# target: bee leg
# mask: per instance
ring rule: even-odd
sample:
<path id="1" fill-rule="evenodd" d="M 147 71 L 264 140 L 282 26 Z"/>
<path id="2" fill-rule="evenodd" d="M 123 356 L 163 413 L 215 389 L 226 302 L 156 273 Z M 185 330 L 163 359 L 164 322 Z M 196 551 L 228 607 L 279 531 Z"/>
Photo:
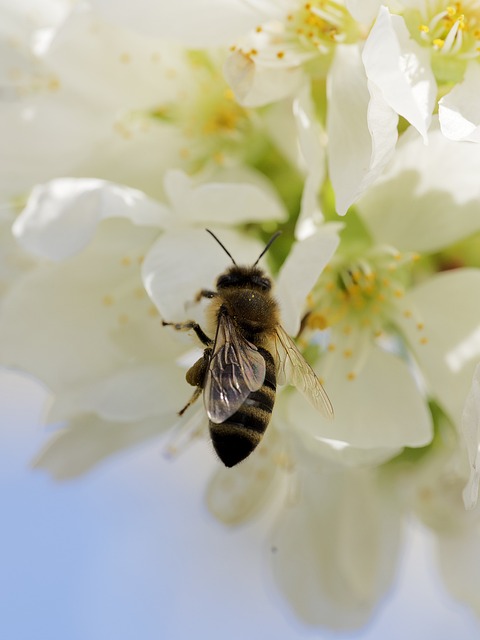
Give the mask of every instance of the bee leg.
<path id="1" fill-rule="evenodd" d="M 178 416 L 182 416 L 188 408 L 190 406 L 197 400 L 201 393 L 202 389 L 201 387 L 196 387 L 196 388 L 192 396 L 185 406 L 178 412 Z"/>
<path id="2" fill-rule="evenodd" d="M 179 411 L 178 415 L 182 416 L 188 407 L 196 401 L 200 395 L 203 389 L 205 376 L 212 353 L 212 349 L 206 348 L 201 358 L 194 363 L 186 373 L 186 379 L 189 384 L 196 387 L 192 396 L 185 406 Z"/>
<path id="3" fill-rule="evenodd" d="M 197 323 L 193 321 L 189 321 L 181 323 L 174 323 L 162 321 L 162 326 L 172 326 L 175 330 L 182 331 L 187 331 L 193 329 L 199 339 L 204 345 L 209 346 L 213 345 L 213 340 L 208 337 Z"/>

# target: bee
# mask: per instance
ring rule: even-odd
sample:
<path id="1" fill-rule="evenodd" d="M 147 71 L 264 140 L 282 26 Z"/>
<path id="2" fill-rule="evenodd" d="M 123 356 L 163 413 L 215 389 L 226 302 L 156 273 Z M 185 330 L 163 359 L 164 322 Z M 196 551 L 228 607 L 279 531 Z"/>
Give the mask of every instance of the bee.
<path id="1" fill-rule="evenodd" d="M 180 331 L 193 330 L 205 348 L 202 357 L 186 372 L 186 381 L 196 388 L 190 400 L 179 413 L 180 416 L 202 393 L 213 446 L 220 460 L 228 467 L 233 467 L 251 454 L 259 443 L 270 421 L 275 401 L 277 383 L 290 383 L 297 387 L 326 418 L 333 418 L 332 405 L 320 381 L 280 323 L 279 306 L 272 294 L 272 281 L 257 264 L 281 232 L 273 236 L 252 266 L 238 266 L 229 252 L 216 236 L 206 229 L 232 260 L 233 265 L 217 278 L 215 290 L 201 290 L 195 300 L 210 299 L 207 311 L 211 338 L 195 321 L 180 323 L 163 322 L 163 326 L 171 326 Z"/>

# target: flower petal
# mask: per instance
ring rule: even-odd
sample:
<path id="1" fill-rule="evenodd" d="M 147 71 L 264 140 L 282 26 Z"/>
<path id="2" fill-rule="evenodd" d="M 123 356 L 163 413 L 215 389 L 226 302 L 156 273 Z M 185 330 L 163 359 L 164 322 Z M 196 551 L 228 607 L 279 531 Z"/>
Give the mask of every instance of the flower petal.
<path id="1" fill-rule="evenodd" d="M 430 413 L 406 363 L 397 357 L 378 348 L 372 348 L 361 371 L 355 379 L 349 381 L 348 376 L 352 365 L 349 358 L 340 354 L 332 356 L 331 367 L 320 364 L 319 371 L 335 411 L 335 420 L 326 422 L 298 393 L 292 394 L 288 410 L 290 422 L 304 439 L 309 447 L 315 448 L 316 438 L 322 438 L 345 443 L 360 449 L 390 450 L 395 451 L 405 446 L 420 447 L 429 443 L 433 435 L 433 427 Z"/>
<path id="2" fill-rule="evenodd" d="M 461 83 L 454 86 L 452 90 L 439 101 L 439 117 L 442 133 L 451 140 L 461 140 L 475 142 L 480 142 L 480 67 L 474 62 L 467 67 L 464 79 Z"/>
<path id="3" fill-rule="evenodd" d="M 354 203 L 367 187 L 376 180 L 392 155 L 397 138 L 397 125 L 398 117 L 386 103 L 374 85 L 367 82 L 359 51 L 356 46 L 337 46 L 328 82 L 329 107 L 327 120 L 329 172 L 336 197 L 336 210 L 342 215 L 346 212 L 349 206 Z"/>
<path id="4" fill-rule="evenodd" d="M 467 449 L 470 466 L 470 477 L 467 485 L 464 490 L 463 496 L 466 509 L 473 509 L 477 504 L 480 479 L 480 363 L 476 368 L 474 374 L 471 388 L 466 400 L 462 417 L 462 430 Z"/>
<path id="5" fill-rule="evenodd" d="M 275 293 L 280 305 L 283 326 L 290 335 L 297 335 L 302 315 L 305 309 L 307 295 L 312 289 L 326 265 L 330 260 L 339 244 L 339 224 L 325 224 L 314 234 L 305 239 L 294 244 L 278 276 Z"/>
<path id="6" fill-rule="evenodd" d="M 416 128 L 426 141 L 427 131 L 429 127 L 437 93 L 436 81 L 430 66 L 429 51 L 422 47 L 411 38 L 402 17 L 390 14 L 388 8 L 381 6 L 376 21 L 364 45 L 362 57 L 368 79 L 379 88 L 385 101 L 397 113 L 402 116 Z"/>
<path id="7" fill-rule="evenodd" d="M 368 25 L 374 20 L 378 13 L 380 7 L 382 3 L 381 0 L 346 0 L 345 3 L 346 7 L 353 17 L 358 21 Z"/>
<path id="8" fill-rule="evenodd" d="M 196 295 L 202 288 L 213 288 L 217 278 L 229 266 L 229 258 L 208 234 L 203 230 L 184 229 L 165 232 L 152 247 L 145 258 L 142 269 L 142 276 L 145 288 L 164 319 L 175 322 L 195 318 L 200 321 L 201 308 L 197 304 L 197 312 L 192 305 Z M 250 239 L 246 239 L 228 229 L 223 229 L 216 233 L 221 241 L 229 250 L 238 264 L 252 264 L 260 253 L 262 248 L 260 244 Z"/>
<path id="9" fill-rule="evenodd" d="M 437 556 L 440 568 L 446 585 L 455 598 L 471 607 L 476 614 L 480 616 L 480 573 L 478 569 L 480 562 L 480 536 L 477 524 L 469 528 L 460 535 L 443 535 L 438 537 L 437 544 Z"/>
<path id="10" fill-rule="evenodd" d="M 138 359 L 150 362 L 167 358 L 173 351 L 172 341 L 167 338 L 156 313 L 142 287 L 139 261 L 156 236 L 150 229 L 137 227 L 124 220 L 110 220 L 103 222 L 93 241 L 85 251 L 60 264 L 44 264 L 30 271 L 13 286 L 3 300 L 0 315 L 0 357 L 2 364 L 28 372 L 37 377 L 58 393 L 89 381 L 107 376 Z"/>
<path id="11" fill-rule="evenodd" d="M 478 213 L 478 203 L 480 196 L 480 184 L 477 178 L 480 172 L 480 158 L 475 145 L 448 141 L 434 123 L 429 133 L 429 144 L 425 146 L 416 131 L 410 128 L 401 136 L 392 162 L 381 178 L 369 190 L 357 204 L 359 212 L 367 224 L 377 242 L 390 244 L 401 250 L 428 252 L 437 251 L 480 229 L 480 217 Z"/>
<path id="12" fill-rule="evenodd" d="M 251 518 L 265 503 L 272 491 L 279 468 L 275 461 L 275 456 L 278 456 L 278 438 L 274 428 L 270 427 L 254 453 L 243 462 L 232 469 L 220 468 L 211 479 L 207 488 L 206 501 L 210 510 L 215 517 L 224 523 L 230 525 L 237 525 Z"/>
<path id="13" fill-rule="evenodd" d="M 286 214 L 283 204 L 273 190 L 268 190 L 255 184 L 241 183 L 225 183 L 221 182 L 205 183 L 195 186 L 185 173 L 179 171 L 171 171 L 166 173 L 165 182 L 165 188 L 168 196 L 177 214 L 190 223 L 234 226 L 246 222 L 260 222 L 284 219 Z"/>
<path id="14" fill-rule="evenodd" d="M 341 630 L 354 629 L 366 623 L 393 580 L 398 554 L 400 526 L 400 513 L 387 492 L 382 491 L 379 479 L 372 471 L 338 469 L 326 464 L 320 472 L 317 458 L 303 461 L 298 465 L 302 490 L 296 504 L 284 511 L 280 526 L 273 539 L 273 563 L 276 580 L 297 615 L 306 623 Z"/>
<path id="15" fill-rule="evenodd" d="M 225 63 L 224 70 L 225 77 L 232 89 L 239 103 L 247 107 L 256 107 L 280 100 L 295 93 L 305 83 L 305 77 L 301 68 L 279 66 L 264 66 L 242 52 L 237 51 L 229 55 Z"/>
<path id="16" fill-rule="evenodd" d="M 68 426 L 55 434 L 40 452 L 32 463 L 35 468 L 45 470 L 57 480 L 65 480 L 74 478 L 90 470 L 109 456 L 159 435 L 172 424 L 168 419 L 163 421 L 157 416 L 153 419 L 146 420 L 139 422 L 129 422 L 117 423 L 105 421 L 95 416 L 86 415 L 73 420 Z"/>
<path id="17" fill-rule="evenodd" d="M 326 168 L 326 134 L 323 130 L 315 115 L 313 101 L 309 90 L 305 87 L 298 94 L 293 103 L 293 111 L 298 133 L 298 143 L 302 156 L 306 177 L 302 196 L 300 212 L 295 229 L 295 235 L 298 240 L 304 239 L 315 232 L 317 226 L 323 222 L 323 216 L 320 206 L 318 194 L 321 186 L 325 180 Z"/>
<path id="18" fill-rule="evenodd" d="M 475 366 L 480 359 L 480 322 L 478 310 L 478 301 L 480 297 L 480 269 L 459 269 L 436 275 L 408 292 L 404 299 L 404 308 L 412 312 L 412 318 L 398 317 L 397 322 L 404 332 L 415 355 L 428 384 L 434 396 L 445 409 L 455 424 L 460 425 L 462 412 L 467 392 L 470 387 Z M 419 321 L 423 328 L 420 332 L 417 326 Z"/>
<path id="19" fill-rule="evenodd" d="M 126 218 L 139 225 L 152 226 L 159 226 L 170 217 L 171 213 L 166 207 L 150 199 L 141 192 L 130 188 L 95 179 L 83 179 L 61 178 L 39 186 L 34 189 L 26 207 L 13 226 L 14 234 L 25 249 L 35 255 L 53 260 L 62 260 L 83 250 L 93 237 L 100 220 L 110 217 Z"/>
<path id="20" fill-rule="evenodd" d="M 249 3 L 238 0 L 176 0 L 174 3 L 162 0 L 153 3 L 148 0 L 140 0 L 134 5 L 127 0 L 93 0 L 93 4 L 98 11 L 112 22 L 116 22 L 150 35 L 178 40 L 190 48 L 231 44 L 232 40 L 256 26 L 263 14 Z"/>
<path id="21" fill-rule="evenodd" d="M 62 392 L 54 402 L 48 413 L 47 421 L 53 423 L 69 420 L 81 414 L 95 414 L 104 420 L 118 423 L 142 421 L 154 416 L 166 416 L 173 425 L 176 420 L 176 413 L 185 403 L 188 392 L 184 372 L 175 363 L 174 356 L 170 362 L 162 363 L 142 364 L 127 366 L 103 378 L 90 380 Z M 166 335 L 162 342 L 167 342 Z"/>

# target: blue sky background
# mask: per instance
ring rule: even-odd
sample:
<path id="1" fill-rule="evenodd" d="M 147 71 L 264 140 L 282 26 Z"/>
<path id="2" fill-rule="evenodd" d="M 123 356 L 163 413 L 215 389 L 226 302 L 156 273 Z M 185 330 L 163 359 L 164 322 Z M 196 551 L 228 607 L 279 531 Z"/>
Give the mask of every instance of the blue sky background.
<path id="1" fill-rule="evenodd" d="M 324 631 L 305 629 L 296 621 L 276 591 L 269 572 L 267 534 L 270 525 L 268 514 L 239 529 L 227 530 L 210 517 L 203 503 L 203 491 L 215 462 L 207 446 L 195 446 L 173 463 L 163 459 L 158 441 L 118 457 L 87 476 L 72 482 L 58 485 L 41 472 L 29 470 L 28 463 L 45 440 L 45 430 L 39 423 L 45 394 L 39 386 L 16 375 L 0 371 L 0 638 L 11 640 L 132 640 L 182 640 L 187 638 L 244 640 L 262 637 L 284 640 L 340 637 Z M 355 634 L 340 634 L 342 638 L 369 640 L 423 640 L 431 637 L 437 640 L 479 640 L 480 624 L 465 607 L 452 601 L 438 578 L 425 532 L 417 528 L 410 530 L 398 581 L 369 627 Z"/>

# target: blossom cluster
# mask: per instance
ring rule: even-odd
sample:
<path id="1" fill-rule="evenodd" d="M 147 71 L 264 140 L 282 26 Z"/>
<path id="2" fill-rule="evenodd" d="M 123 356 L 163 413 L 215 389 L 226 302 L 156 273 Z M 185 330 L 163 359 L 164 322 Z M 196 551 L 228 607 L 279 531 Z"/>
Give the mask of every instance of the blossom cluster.
<path id="1" fill-rule="evenodd" d="M 232 470 L 219 467 L 206 490 L 207 506 L 218 519 L 232 526 L 254 516 L 276 494 L 282 494 L 272 528 L 273 570 L 280 590 L 303 622 L 338 629 L 353 629 L 367 622 L 395 577 L 405 521 L 415 516 L 434 533 L 441 570 L 450 591 L 480 614 L 479 577 L 474 560 L 480 553 L 480 513 L 477 503 L 480 463 L 480 2 L 436 0 L 183 0 L 172 2 L 93 0 L 0 0 L 0 125 L 2 144 L 0 151 L 0 364 L 36 376 L 52 393 L 46 422 L 60 425 L 34 462 L 60 480 L 80 475 L 119 451 L 166 433 L 168 452 L 175 453 L 198 437 L 209 437 L 201 402 L 177 417 L 189 394 L 184 372 L 199 354 L 195 339 L 163 326 L 163 322 L 202 321 L 206 305 L 194 302 L 199 289 L 211 288 L 230 260 L 204 231 L 212 228 L 239 264 L 252 264 L 276 229 L 284 231 L 263 260 L 273 275 L 284 327 L 321 378 L 335 409 L 335 420 L 325 420 L 291 387 L 279 387 L 271 424 L 256 452 Z"/>

